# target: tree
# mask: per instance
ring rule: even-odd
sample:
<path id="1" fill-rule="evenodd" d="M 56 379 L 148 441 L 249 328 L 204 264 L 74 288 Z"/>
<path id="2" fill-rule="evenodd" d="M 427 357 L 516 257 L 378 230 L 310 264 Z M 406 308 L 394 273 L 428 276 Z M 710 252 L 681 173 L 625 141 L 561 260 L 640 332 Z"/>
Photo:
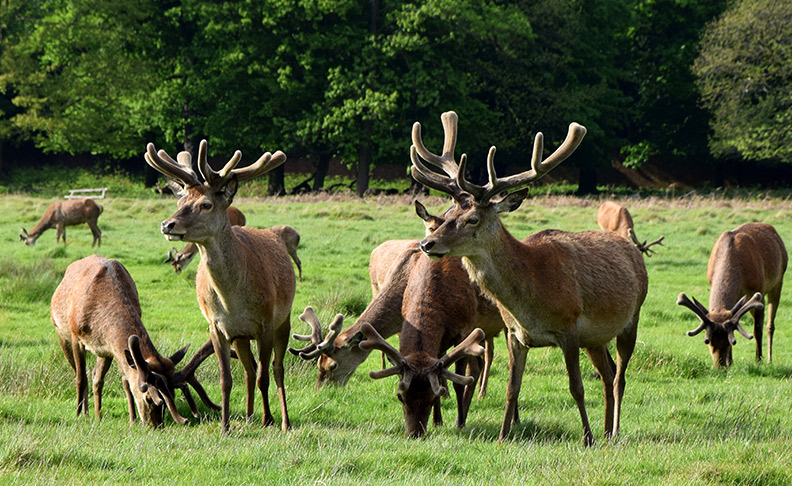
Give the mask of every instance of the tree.
<path id="1" fill-rule="evenodd" d="M 699 55 L 693 67 L 701 94 L 702 104 L 712 112 L 710 147 L 715 156 L 724 157 L 736 154 L 748 160 L 792 162 L 792 87 L 792 9 L 786 0 L 738 0 L 734 5 L 708 26 L 699 46 Z"/>

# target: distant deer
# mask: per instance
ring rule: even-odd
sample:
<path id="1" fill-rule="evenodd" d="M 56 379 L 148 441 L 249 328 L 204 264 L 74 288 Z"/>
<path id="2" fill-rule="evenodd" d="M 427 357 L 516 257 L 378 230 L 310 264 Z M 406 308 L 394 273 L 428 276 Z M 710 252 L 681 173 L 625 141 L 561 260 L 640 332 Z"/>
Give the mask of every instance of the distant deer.
<path id="1" fill-rule="evenodd" d="M 208 397 L 193 373 L 201 362 L 212 353 L 211 344 L 207 342 L 181 371 L 176 371 L 175 367 L 185 355 L 188 345 L 169 358 L 161 356 L 155 348 L 141 320 L 141 311 L 136 286 L 126 269 L 117 261 L 94 255 L 71 263 L 51 300 L 51 318 L 57 332 L 62 350 L 75 373 L 78 396 L 77 403 L 77 414 L 88 412 L 88 388 L 85 359 L 86 349 L 98 357 L 93 373 L 94 410 L 97 418 L 101 418 L 101 401 L 105 376 L 114 358 L 121 370 L 123 387 L 127 398 L 130 421 L 136 421 L 135 407 L 143 422 L 154 427 L 162 424 L 163 402 L 177 423 L 184 424 L 188 421 L 179 414 L 174 402 L 174 392 L 177 387 L 184 392 L 194 416 L 198 417 L 198 411 L 187 384 L 193 386 L 205 404 L 214 409 L 220 409 Z"/>
<path id="2" fill-rule="evenodd" d="M 686 334 L 692 337 L 705 330 L 705 342 L 709 347 L 715 368 L 729 366 L 733 363 L 732 348 L 736 343 L 733 331 L 737 331 L 748 340 L 756 337 L 756 362 L 762 359 L 761 333 L 765 310 L 763 297 L 767 295 L 767 361 L 771 362 L 775 315 L 778 308 L 788 257 L 783 241 L 771 225 L 760 223 L 748 223 L 721 234 L 713 247 L 707 268 L 707 278 L 711 288 L 708 310 L 694 298 L 692 302 L 684 292 L 679 294 L 677 304 L 688 308 L 702 321 L 698 327 Z M 754 336 L 748 334 L 739 324 L 740 317 L 750 311 L 754 320 Z"/>
<path id="3" fill-rule="evenodd" d="M 631 216 L 628 210 L 621 205 L 613 201 L 604 201 L 598 210 L 597 219 L 598 225 L 602 230 L 614 232 L 629 240 L 644 254 L 648 257 L 650 257 L 657 252 L 649 247 L 657 244 L 663 245 L 664 236 L 650 243 L 645 242 L 641 243 L 636 236 L 634 230 L 634 224 Z"/>
<path id="4" fill-rule="evenodd" d="M 302 281 L 302 276 L 301 261 L 297 254 L 297 250 L 300 240 L 300 235 L 298 231 L 292 227 L 287 225 L 279 225 L 265 229 L 276 234 L 284 244 L 289 255 L 297 267 L 298 270 L 299 280 Z"/>
<path id="5" fill-rule="evenodd" d="M 70 226 L 87 223 L 93 235 L 92 247 L 96 245 L 101 247 L 101 232 L 96 223 L 104 208 L 89 197 L 85 199 L 75 199 L 54 202 L 49 206 L 40 220 L 29 234 L 24 227 L 18 238 L 23 242 L 28 246 L 33 246 L 42 233 L 54 226 L 56 230 L 56 245 L 62 238 L 64 245 L 66 242 L 66 226 Z"/>
<path id="6" fill-rule="evenodd" d="M 212 169 L 207 161 L 207 141 L 201 140 L 198 152 L 198 167 L 206 182 L 202 184 L 192 169 L 192 158 L 188 152 L 179 153 L 177 162 L 164 151 L 157 152 L 153 144 L 148 144 L 145 156 L 146 162 L 169 179 L 172 188 L 179 198 L 178 212 L 161 223 L 161 231 L 167 239 L 174 241 L 182 240 L 196 243 L 201 256 L 196 278 L 196 290 L 200 307 L 209 324 L 211 340 L 219 361 L 222 396 L 222 425 L 224 432 L 229 429 L 230 410 L 229 404 L 232 381 L 230 366 L 230 348 L 232 344 L 244 369 L 246 388 L 246 418 L 252 418 L 254 406 L 254 389 L 257 384 L 263 399 L 263 423 L 268 426 L 274 424 L 268 397 L 270 359 L 274 349 L 273 372 L 281 408 L 281 428 L 286 431 L 290 426 L 286 402 L 283 361 L 289 337 L 291 308 L 295 293 L 295 273 L 284 244 L 272 231 L 230 225 L 227 211 L 237 190 L 237 183 L 262 175 L 283 163 L 287 157 L 281 152 L 265 153 L 253 164 L 244 168 L 236 168 L 242 157 L 238 150 L 219 172 Z M 256 340 L 259 355 L 257 372 L 250 348 L 250 340 Z"/>
<path id="7" fill-rule="evenodd" d="M 605 437 L 618 434 L 625 383 L 625 370 L 634 349 L 639 315 L 647 290 L 647 274 L 641 253 L 628 241 L 610 232 L 596 231 L 573 233 L 556 230 L 541 231 L 520 242 L 510 235 L 500 220 L 499 213 L 517 209 L 527 194 L 527 185 L 541 177 L 571 155 L 585 136 L 585 128 L 573 123 L 563 144 L 543 161 L 543 135 L 536 135 L 530 171 L 498 179 L 494 167 L 495 146 L 490 149 L 487 160 L 489 181 L 484 187 L 470 182 L 464 177 L 468 158 L 463 154 L 458 164 L 454 159 L 457 131 L 457 115 L 451 111 L 442 115 L 445 137 L 442 156 L 429 152 L 422 143 L 420 122 L 413 125 L 411 153 L 413 177 L 424 185 L 451 195 L 456 204 L 444 214 L 445 222 L 420 242 L 421 249 L 431 257 L 459 256 L 472 279 L 497 305 L 509 330 L 509 344 L 512 352 L 505 414 L 500 434 L 500 440 L 508 438 L 515 411 L 529 347 L 557 346 L 562 349 L 569 379 L 569 387 L 580 413 L 586 446 L 594 442 L 586 411 L 579 359 L 579 348 L 584 348 L 601 378 L 605 392 Z M 617 363 L 612 360 L 606 344 L 616 337 Z M 419 157 L 441 169 L 443 174 L 429 170 Z"/>

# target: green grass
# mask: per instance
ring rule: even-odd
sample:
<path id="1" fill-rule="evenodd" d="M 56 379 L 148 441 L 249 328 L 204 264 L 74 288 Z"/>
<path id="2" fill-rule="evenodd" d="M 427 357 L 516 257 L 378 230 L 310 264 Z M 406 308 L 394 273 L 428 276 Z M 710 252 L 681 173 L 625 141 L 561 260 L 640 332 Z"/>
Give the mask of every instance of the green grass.
<path id="1" fill-rule="evenodd" d="M 792 242 L 791 203 L 785 195 L 757 194 L 733 198 L 708 197 L 623 199 L 635 218 L 638 238 L 653 239 L 665 234 L 665 244 L 647 263 L 650 285 L 639 328 L 638 343 L 628 371 L 621 437 L 611 443 L 602 439 L 602 389 L 587 358 L 581 356 L 588 413 L 599 442 L 591 449 L 583 447 L 578 411 L 569 393 L 563 361 L 559 349 L 531 349 L 519 403 L 521 424 L 513 428 L 510 441 L 496 442 L 504 407 L 507 358 L 503 337 L 496 339 L 496 357 L 486 399 L 474 399 L 466 429 L 454 429 L 455 399 L 443 401 L 445 427 L 431 427 L 423 440 L 405 440 L 400 404 L 395 397 L 395 378 L 373 381 L 365 373 L 378 367 L 379 356 L 368 359 L 345 387 L 314 390 L 315 365 L 287 356 L 287 394 L 293 430 L 287 433 L 261 426 L 261 400 L 257 396 L 255 421 L 245 423 L 241 367 L 234 363 L 231 433 L 221 435 L 218 414 L 206 411 L 205 417 L 180 428 L 169 419 L 158 431 L 129 424 L 118 372 L 114 365 L 105 387 L 104 418 L 76 417 L 75 379 L 60 350 L 49 317 L 49 298 L 69 263 L 95 252 L 122 261 L 137 283 L 145 324 L 162 354 L 170 354 L 188 342 L 194 350 L 207 339 L 207 325 L 197 307 L 194 286 L 196 262 L 179 276 L 161 262 L 172 245 L 159 235 L 159 222 L 175 212 L 175 198 L 108 198 L 98 224 L 104 233 L 101 250 L 92 250 L 87 226 L 68 228 L 68 245 L 56 245 L 54 231 L 46 232 L 31 249 L 16 240 L 20 227 L 31 227 L 53 199 L 8 194 L 0 199 L 0 355 L 0 483 L 128 483 L 167 479 L 175 483 L 450 484 L 789 484 L 792 480 L 792 304 L 787 286 L 780 305 L 772 364 L 754 364 L 754 343 L 740 338 L 734 351 L 735 365 L 728 371 L 715 371 L 702 338 L 683 334 L 697 324 L 691 312 L 674 304 L 680 290 L 705 302 L 709 293 L 705 275 L 709 251 L 720 232 L 751 220 L 772 223 L 787 242 Z M 294 332 L 305 333 L 307 326 L 296 318 L 306 305 L 313 305 L 324 323 L 342 311 L 351 323 L 370 298 L 367 267 L 370 250 L 387 239 L 419 238 L 424 230 L 407 197 L 353 199 L 341 196 L 253 198 L 243 184 L 236 205 L 245 212 L 249 226 L 288 224 L 300 230 L 304 281 L 298 282 L 292 322 Z M 537 196 L 503 219 L 518 238 L 549 227 L 576 231 L 594 228 L 599 200 Z M 213 399 L 219 400 L 217 363 L 211 357 L 198 372 Z M 425 200 L 432 213 L 445 209 L 449 203 L 439 198 Z M 180 411 L 187 417 L 189 408 L 179 394 Z M 271 402 L 277 409 L 277 399 L 271 386 Z"/>

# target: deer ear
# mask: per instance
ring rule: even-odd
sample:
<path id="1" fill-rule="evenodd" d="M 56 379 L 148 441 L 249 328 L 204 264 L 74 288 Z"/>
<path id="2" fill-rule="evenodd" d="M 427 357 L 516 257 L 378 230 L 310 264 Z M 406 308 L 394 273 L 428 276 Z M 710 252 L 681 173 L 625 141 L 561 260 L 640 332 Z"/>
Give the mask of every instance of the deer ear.
<path id="1" fill-rule="evenodd" d="M 519 208 L 523 201 L 528 195 L 531 187 L 526 187 L 507 195 L 502 199 L 494 204 L 498 213 L 507 212 L 511 212 Z"/>
<path id="2" fill-rule="evenodd" d="M 231 204 L 236 193 L 238 188 L 238 180 L 235 174 L 226 184 L 221 187 L 218 193 L 221 194 L 227 205 Z"/>
<path id="3" fill-rule="evenodd" d="M 422 203 L 421 203 L 416 199 L 414 202 L 416 213 L 421 219 L 428 222 L 431 217 Z"/>
<path id="4" fill-rule="evenodd" d="M 129 350 L 125 349 L 124 353 L 127 363 L 131 368 L 136 369 L 136 366 L 133 358 L 132 355 Z"/>

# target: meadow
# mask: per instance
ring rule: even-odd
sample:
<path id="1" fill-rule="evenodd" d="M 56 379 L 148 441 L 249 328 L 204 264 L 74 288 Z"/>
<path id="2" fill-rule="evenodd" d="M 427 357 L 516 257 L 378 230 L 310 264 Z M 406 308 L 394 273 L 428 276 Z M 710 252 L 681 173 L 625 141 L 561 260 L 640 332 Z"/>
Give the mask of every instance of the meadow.
<path id="1" fill-rule="evenodd" d="M 67 228 L 68 245 L 55 244 L 55 230 L 45 233 L 31 249 L 18 241 L 19 229 L 32 227 L 54 197 L 7 194 L 0 198 L 0 399 L 0 482 L 22 484 L 126 483 L 163 480 L 178 484 L 685 484 L 792 484 L 792 284 L 784 289 L 779 310 L 772 363 L 754 363 L 754 342 L 739 337 L 730 370 L 714 370 L 702 336 L 685 336 L 699 322 L 690 311 L 674 303 L 681 290 L 705 303 L 709 294 L 706 273 L 708 255 L 719 233 L 746 222 L 759 221 L 774 225 L 788 245 L 792 243 L 791 200 L 781 195 L 756 193 L 737 197 L 707 196 L 625 198 L 620 201 L 631 210 L 639 238 L 652 240 L 665 234 L 665 245 L 647 263 L 650 290 L 642 312 L 635 355 L 629 366 L 620 438 L 609 441 L 602 439 L 603 391 L 586 356 L 581 354 L 588 413 L 598 441 L 593 448 L 584 448 L 578 411 L 570 394 L 561 352 L 553 347 L 530 350 L 519 403 L 520 422 L 507 441 L 497 442 L 505 399 L 507 355 L 504 337 L 496 338 L 495 360 L 486 398 L 474 399 L 465 429 L 454 428 L 455 399 L 443 400 L 444 427 L 431 427 L 423 440 L 405 439 L 401 407 L 395 396 L 396 378 L 372 381 L 366 373 L 379 367 L 379 355 L 373 353 L 343 388 L 327 387 L 315 391 L 316 366 L 287 354 L 286 369 L 287 396 L 293 429 L 286 433 L 261 426 L 261 401 L 257 396 L 255 419 L 245 422 L 241 366 L 234 362 L 231 433 L 221 434 L 218 414 L 200 405 L 204 415 L 182 428 L 167 417 L 164 426 L 155 430 L 129 422 L 117 367 L 111 369 L 104 392 L 103 419 L 76 415 L 74 375 L 63 356 L 49 318 L 49 299 L 70 262 L 94 253 L 122 261 L 136 281 L 147 328 L 161 353 L 168 355 L 190 342 L 192 352 L 208 339 L 207 325 L 197 306 L 194 284 L 197 261 L 180 275 L 161 262 L 172 245 L 159 234 L 159 223 L 175 212 L 175 199 L 110 195 L 98 223 L 103 232 L 101 249 L 92 249 L 88 226 Z M 292 332 L 306 333 L 308 326 L 296 318 L 310 304 L 326 323 L 339 311 L 350 325 L 371 299 L 367 268 L 370 251 L 388 239 L 420 238 L 424 230 L 407 195 L 360 199 L 341 196 L 248 197 L 243 184 L 235 202 L 255 228 L 287 223 L 300 231 L 304 280 L 298 283 L 292 315 Z M 596 229 L 596 209 L 602 200 L 538 194 L 503 219 L 508 229 L 519 238 L 547 227 L 576 231 Z M 197 374 L 215 402 L 220 396 L 216 359 L 209 358 Z M 434 196 L 422 199 L 431 212 L 440 212 L 448 206 L 447 200 Z M 182 415 L 190 415 L 181 393 L 177 401 Z M 279 424 L 274 384 L 269 392 Z M 750 316 L 742 324 L 752 333 Z"/>

